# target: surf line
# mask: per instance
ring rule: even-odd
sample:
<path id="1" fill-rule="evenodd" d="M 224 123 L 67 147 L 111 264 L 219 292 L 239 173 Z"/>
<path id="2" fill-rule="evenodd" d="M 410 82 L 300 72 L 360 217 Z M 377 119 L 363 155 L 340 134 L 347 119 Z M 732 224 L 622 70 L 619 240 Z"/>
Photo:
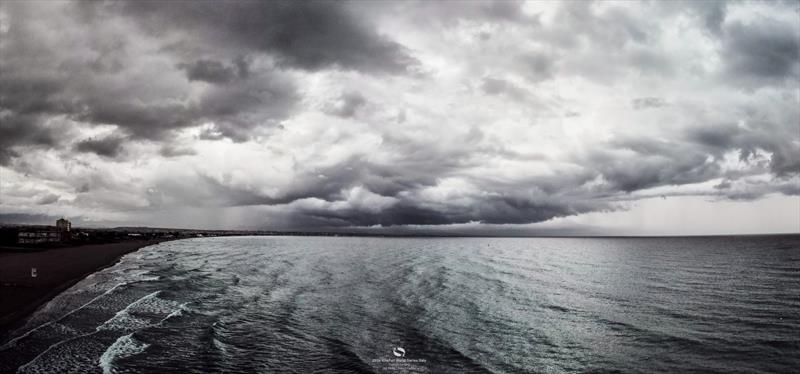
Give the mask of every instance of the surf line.
<path id="1" fill-rule="evenodd" d="M 16 345 L 16 342 L 28 336 L 32 333 L 44 327 L 51 325 L 56 322 L 58 322 L 78 311 L 79 311 L 90 305 L 101 298 L 109 294 L 119 287 L 128 283 L 119 283 L 114 286 L 100 295 L 97 296 L 86 303 L 75 309 L 54 320 L 44 323 L 36 327 L 17 337 L 10 340 L 2 346 L 0 346 L 0 350 L 6 350 Z"/>
<path id="2" fill-rule="evenodd" d="M 105 326 L 113 321 L 118 318 L 126 316 L 130 316 L 129 311 L 133 308 L 137 306 L 144 301 L 152 299 L 157 297 L 162 291 L 158 290 L 140 298 L 129 304 L 124 308 L 120 311 L 116 312 L 114 316 L 100 325 L 96 327 L 96 331 L 100 331 L 106 329 Z"/>
<path id="3" fill-rule="evenodd" d="M 144 343 L 136 344 L 137 340 L 133 337 L 133 333 L 131 333 L 120 337 L 105 350 L 99 359 L 99 365 L 102 369 L 104 374 L 114 372 L 114 363 L 118 357 L 130 357 L 145 351 L 151 344 Z M 126 353 L 131 353 L 126 356 L 121 356 Z"/>
<path id="4" fill-rule="evenodd" d="M 102 331 L 104 326 L 111 321 L 120 316 L 127 314 L 131 308 L 136 306 L 143 301 L 157 297 L 162 291 L 160 290 L 142 297 L 131 303 L 117 313 L 110 319 L 95 328 L 95 331 L 62 340 L 51 345 L 31 360 L 18 368 L 17 373 L 24 373 L 30 365 L 34 364 L 39 359 L 53 349 L 69 342 L 90 336 Z M 97 298 L 96 298 L 83 306 L 88 305 Z M 66 315 L 61 318 L 67 317 Z M 98 298 L 102 296 L 101 294 Z M 106 292 L 112 291 L 110 290 Z"/>

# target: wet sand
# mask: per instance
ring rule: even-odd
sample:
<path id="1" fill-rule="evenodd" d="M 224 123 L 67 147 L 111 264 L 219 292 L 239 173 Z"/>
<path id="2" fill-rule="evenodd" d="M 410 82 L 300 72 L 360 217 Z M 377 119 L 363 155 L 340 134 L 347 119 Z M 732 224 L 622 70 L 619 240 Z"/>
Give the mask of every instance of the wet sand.
<path id="1" fill-rule="evenodd" d="M 57 295 L 87 276 L 105 267 L 113 265 L 124 255 L 146 246 L 156 244 L 165 240 L 145 240 L 114 243 L 96 244 L 50 249 L 33 252 L 0 253 L 0 342 L 14 329 L 20 327 L 30 314 Z M 31 277 L 31 268 L 36 268 L 37 277 Z"/>

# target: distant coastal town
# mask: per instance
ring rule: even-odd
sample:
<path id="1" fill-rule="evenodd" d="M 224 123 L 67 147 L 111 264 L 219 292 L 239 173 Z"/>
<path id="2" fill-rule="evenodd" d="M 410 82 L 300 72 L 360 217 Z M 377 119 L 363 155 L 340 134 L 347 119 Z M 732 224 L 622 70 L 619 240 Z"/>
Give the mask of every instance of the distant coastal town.
<path id="1" fill-rule="evenodd" d="M 382 237 L 407 235 L 398 235 L 374 233 L 346 232 L 321 232 L 258 230 L 213 230 L 137 227 L 92 228 L 78 227 L 73 227 L 71 221 L 63 217 L 56 221 L 54 226 L 40 225 L 6 224 L 0 226 L 0 251 L 24 251 L 90 244 L 114 243 L 126 241 L 159 240 L 159 241 L 200 237 L 235 236 L 375 236 Z M 416 235 L 420 236 L 440 236 L 438 235 Z"/>
<path id="2" fill-rule="evenodd" d="M 38 225 L 7 225 L 0 227 L 0 246 L 4 249 L 25 249 L 48 248 L 63 246 L 71 246 L 87 244 L 109 243 L 132 240 L 162 240 L 212 236 L 257 235 L 264 235 L 268 232 L 231 231 L 227 230 L 202 230 L 172 229 L 141 227 L 89 228 L 73 227 L 71 222 L 67 219 L 62 217 L 56 221 L 54 226 Z"/>

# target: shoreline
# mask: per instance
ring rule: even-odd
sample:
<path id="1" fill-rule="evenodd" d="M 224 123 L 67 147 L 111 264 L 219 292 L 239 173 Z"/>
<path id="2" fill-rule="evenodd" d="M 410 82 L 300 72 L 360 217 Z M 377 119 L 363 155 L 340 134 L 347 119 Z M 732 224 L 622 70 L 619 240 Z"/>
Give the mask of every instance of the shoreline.
<path id="1" fill-rule="evenodd" d="M 22 327 L 35 312 L 56 296 L 92 274 L 117 264 L 124 255 L 137 251 L 142 248 L 168 241 L 173 239 L 157 239 L 153 240 L 127 241 L 112 243 L 94 244 L 50 249 L 32 252 L 10 252 L 0 253 L 0 342 L 5 342 L 12 334 Z M 37 268 L 37 277 L 31 277 L 31 268 Z"/>

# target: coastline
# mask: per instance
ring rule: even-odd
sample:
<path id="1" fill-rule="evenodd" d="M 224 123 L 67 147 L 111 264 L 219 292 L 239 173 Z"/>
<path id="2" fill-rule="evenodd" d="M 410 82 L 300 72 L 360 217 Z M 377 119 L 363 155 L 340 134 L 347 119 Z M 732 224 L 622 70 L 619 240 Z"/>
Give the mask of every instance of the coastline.
<path id="1" fill-rule="evenodd" d="M 85 245 L 50 249 L 33 252 L 0 253 L 0 342 L 7 340 L 12 333 L 23 326 L 30 316 L 37 310 L 59 294 L 91 274 L 118 263 L 122 256 L 148 246 L 164 242 L 171 239 L 156 239 Z M 37 277 L 31 277 L 31 268 L 37 268 Z"/>

